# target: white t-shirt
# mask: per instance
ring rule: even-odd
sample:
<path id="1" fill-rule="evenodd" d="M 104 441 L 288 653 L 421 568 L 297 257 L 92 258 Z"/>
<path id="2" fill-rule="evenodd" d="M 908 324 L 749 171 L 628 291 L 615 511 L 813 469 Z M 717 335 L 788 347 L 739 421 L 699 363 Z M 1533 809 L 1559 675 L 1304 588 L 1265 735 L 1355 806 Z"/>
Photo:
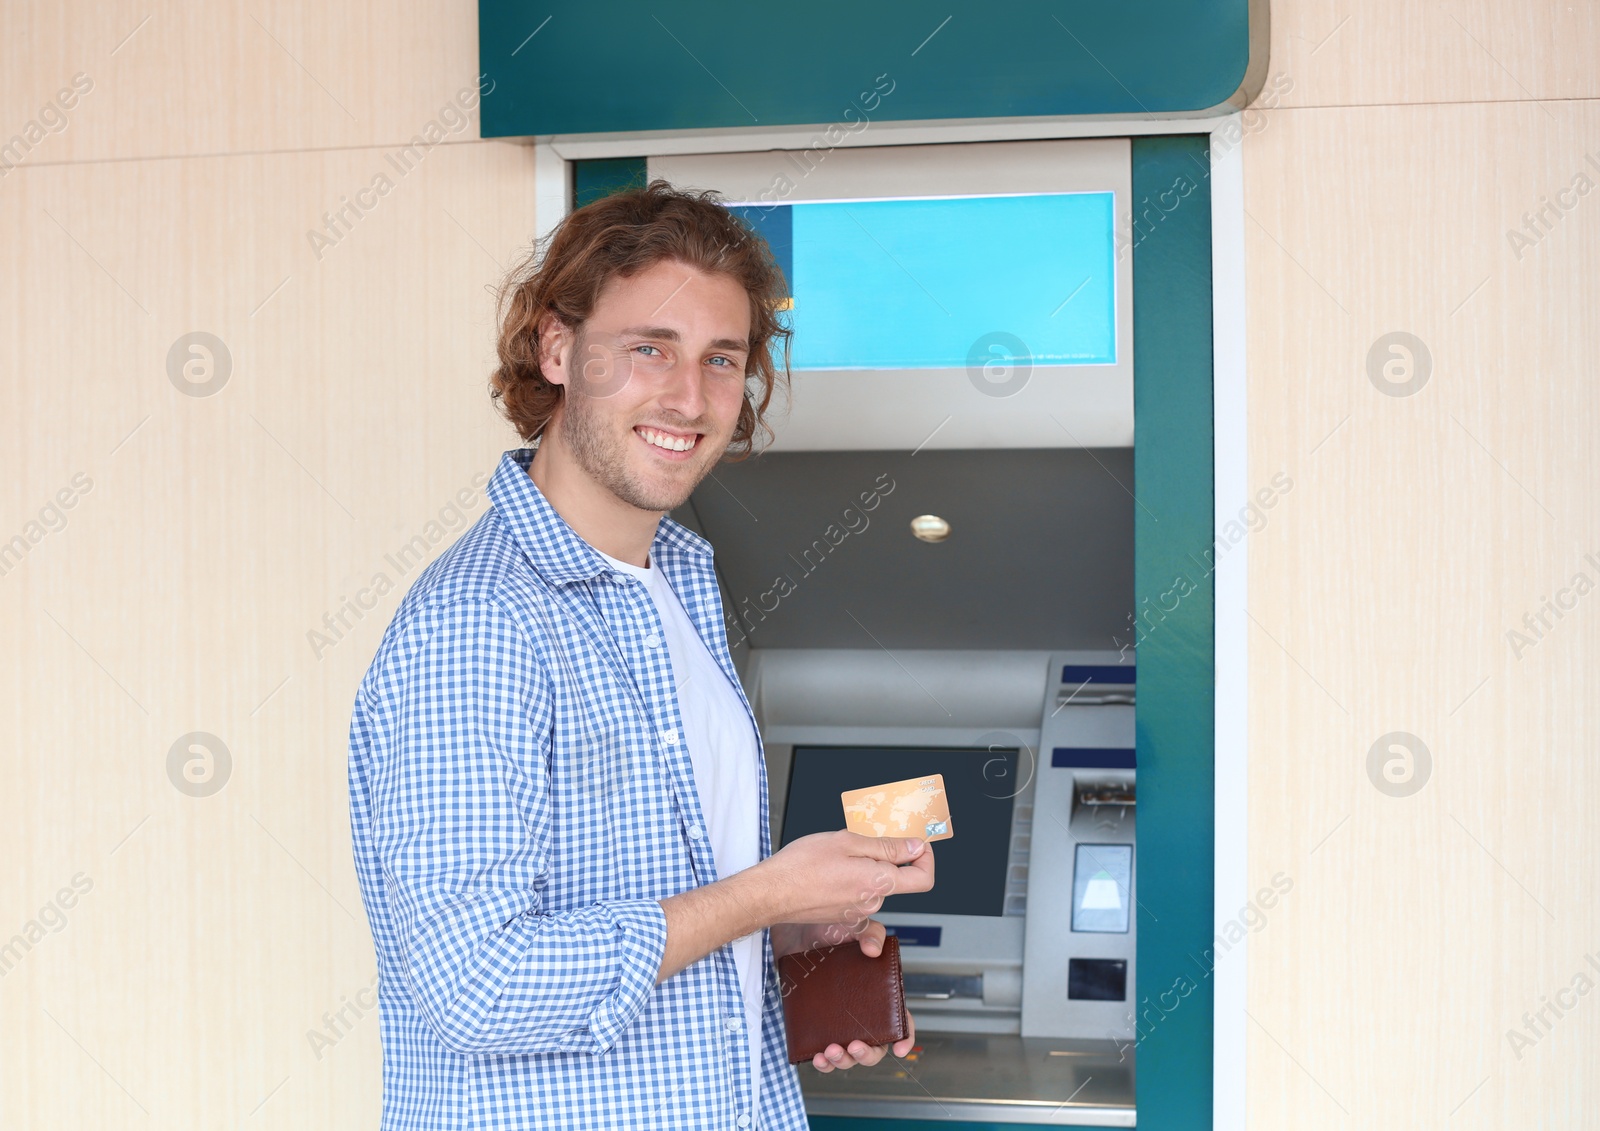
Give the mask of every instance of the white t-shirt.
<path id="1" fill-rule="evenodd" d="M 735 689 L 710 653 L 672 587 L 653 563 L 642 568 L 598 552 L 613 566 L 642 580 L 654 600 L 665 632 L 688 749 L 718 877 L 725 878 L 759 862 L 759 790 L 757 737 Z M 762 1033 L 762 931 L 757 931 L 731 943 L 742 990 L 752 1073 L 752 1111 L 759 1111 Z"/>

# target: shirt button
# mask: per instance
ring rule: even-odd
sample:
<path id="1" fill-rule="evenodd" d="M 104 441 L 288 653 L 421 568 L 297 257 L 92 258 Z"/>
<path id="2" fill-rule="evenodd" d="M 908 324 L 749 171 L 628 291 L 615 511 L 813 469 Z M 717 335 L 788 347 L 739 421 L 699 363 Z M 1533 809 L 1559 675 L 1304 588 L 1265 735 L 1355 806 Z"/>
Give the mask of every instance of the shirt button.
<path id="1" fill-rule="evenodd" d="M 700 824 L 696 823 L 689 826 L 687 831 L 690 838 L 697 841 L 703 838 L 704 834 L 704 829 Z"/>
<path id="2" fill-rule="evenodd" d="M 751 1117 L 747 1114 L 741 1114 L 736 1121 L 736 1125 L 740 1128 L 745 1128 L 749 1127 L 751 1123 Z"/>
<path id="3" fill-rule="evenodd" d="M 662 731 L 661 736 L 663 740 L 668 746 L 675 746 L 678 741 L 678 732 L 675 728 Z"/>
<path id="4" fill-rule="evenodd" d="M 742 1025 L 742 1019 L 736 1015 L 730 1015 L 725 1018 L 725 1028 L 730 1031 L 737 1031 Z"/>
<path id="5" fill-rule="evenodd" d="M 643 643 L 650 648 L 657 648 L 661 645 L 661 640 L 659 636 L 652 632 L 644 637 Z"/>

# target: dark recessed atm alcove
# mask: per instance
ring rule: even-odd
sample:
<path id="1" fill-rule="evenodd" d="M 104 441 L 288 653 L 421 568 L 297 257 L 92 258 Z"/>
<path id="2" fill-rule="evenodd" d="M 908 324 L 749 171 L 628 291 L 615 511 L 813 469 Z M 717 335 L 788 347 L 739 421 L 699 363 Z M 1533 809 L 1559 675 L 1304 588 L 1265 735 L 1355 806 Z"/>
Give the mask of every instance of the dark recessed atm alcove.
<path id="1" fill-rule="evenodd" d="M 758 648 L 1018 649 L 1103 649 L 1133 637 L 1128 623 L 1133 605 L 1133 449 L 1037 449 L 804 452 L 772 452 L 719 466 L 672 516 L 712 542 L 731 642 Z M 912 537 L 910 520 L 928 513 L 950 522 L 950 537 L 935 544 Z"/>

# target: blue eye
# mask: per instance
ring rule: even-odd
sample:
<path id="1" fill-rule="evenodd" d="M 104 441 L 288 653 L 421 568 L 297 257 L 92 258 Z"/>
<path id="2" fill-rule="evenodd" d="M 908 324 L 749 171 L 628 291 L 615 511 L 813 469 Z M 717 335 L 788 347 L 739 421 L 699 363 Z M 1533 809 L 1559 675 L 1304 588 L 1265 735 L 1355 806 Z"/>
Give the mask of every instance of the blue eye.
<path id="1" fill-rule="evenodd" d="M 657 348 L 651 345 L 643 345 L 635 348 L 640 349 L 649 349 L 653 350 Z"/>

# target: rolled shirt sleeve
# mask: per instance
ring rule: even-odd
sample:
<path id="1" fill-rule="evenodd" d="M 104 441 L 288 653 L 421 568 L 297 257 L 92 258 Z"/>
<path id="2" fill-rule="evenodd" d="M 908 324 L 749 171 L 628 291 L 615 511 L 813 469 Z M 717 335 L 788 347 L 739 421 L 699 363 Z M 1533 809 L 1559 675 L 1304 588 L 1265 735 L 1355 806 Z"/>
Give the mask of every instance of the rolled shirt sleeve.
<path id="1" fill-rule="evenodd" d="M 652 995 L 666 942 L 666 917 L 656 898 L 602 901 L 578 908 L 550 910 L 541 898 L 550 876 L 551 803 L 548 762 L 552 691 L 533 642 L 505 611 L 489 599 L 457 599 L 419 615 L 394 662 L 400 663 L 393 726 L 373 764 L 373 834 L 410 988 L 428 1024 L 447 1048 L 460 1054 L 603 1053 L 614 1045 Z"/>

